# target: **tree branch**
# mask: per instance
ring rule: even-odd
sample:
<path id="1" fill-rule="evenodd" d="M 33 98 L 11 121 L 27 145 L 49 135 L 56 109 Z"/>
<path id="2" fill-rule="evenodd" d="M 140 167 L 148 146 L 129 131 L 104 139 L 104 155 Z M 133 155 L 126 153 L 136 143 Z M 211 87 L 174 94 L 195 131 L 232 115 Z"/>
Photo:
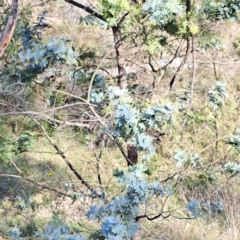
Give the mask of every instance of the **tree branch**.
<path id="1" fill-rule="evenodd" d="M 73 0 L 65 0 L 65 2 L 67 2 L 75 6 L 84 10 L 94 16 L 105 22 L 106 22 L 103 16 L 100 14 L 96 12 L 92 9 L 91 8 L 84 5 Z"/>
<path id="2" fill-rule="evenodd" d="M 191 86 L 190 97 L 190 99 L 188 109 L 191 109 L 193 96 L 194 90 L 194 86 L 196 78 L 195 77 L 196 72 L 195 55 L 195 38 L 193 34 L 192 36 L 192 48 L 193 64 L 192 80 Z"/>
<path id="3" fill-rule="evenodd" d="M 171 91 L 175 83 L 181 75 L 182 69 L 184 65 L 187 61 L 190 53 L 190 39 L 192 36 L 191 32 L 190 31 L 189 27 L 187 27 L 187 34 L 190 36 L 187 36 L 186 41 L 187 42 L 186 53 L 183 61 L 177 70 L 175 74 L 171 80 L 169 86 L 169 91 Z M 189 13 L 191 10 L 191 2 L 192 1 L 188 0 L 186 2 L 186 19 L 189 25 L 190 18 Z"/>
<path id="4" fill-rule="evenodd" d="M 30 179 L 26 178 L 23 177 L 23 176 L 8 174 L 1 174 L 0 172 L 0 177 L 6 177 L 17 178 L 25 181 L 37 186 L 42 188 L 47 189 L 56 193 L 63 196 L 70 197 L 71 197 L 71 196 L 67 194 L 57 190 L 48 186 L 41 184 L 37 183 L 34 181 Z"/>
<path id="5" fill-rule="evenodd" d="M 32 119 L 42 130 L 44 134 L 50 143 L 56 150 L 59 155 L 60 155 L 67 165 L 71 170 L 73 173 L 81 182 L 86 188 L 92 192 L 95 190 L 89 185 L 87 181 L 83 179 L 83 178 L 77 171 L 70 162 L 65 155 L 60 149 L 52 140 L 47 133 L 45 129 L 37 120 L 33 119 Z"/>

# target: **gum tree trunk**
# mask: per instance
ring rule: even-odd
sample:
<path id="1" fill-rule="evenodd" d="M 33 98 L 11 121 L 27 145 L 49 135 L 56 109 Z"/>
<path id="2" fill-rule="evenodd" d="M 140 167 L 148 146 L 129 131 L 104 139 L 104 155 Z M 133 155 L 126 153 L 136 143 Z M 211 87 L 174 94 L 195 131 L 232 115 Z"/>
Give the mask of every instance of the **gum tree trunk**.
<path id="1" fill-rule="evenodd" d="M 123 51 L 123 47 L 121 38 L 120 33 L 119 27 L 118 26 L 116 27 L 112 27 L 113 34 L 115 46 L 116 51 L 116 55 L 118 71 L 118 86 L 120 86 L 122 88 L 127 88 L 128 83 L 127 85 L 126 73 L 124 67 L 124 63 L 125 61 Z"/>
<path id="2" fill-rule="evenodd" d="M 123 47 L 119 28 L 120 24 L 128 14 L 129 13 L 125 14 L 118 24 L 118 26 L 115 26 L 111 27 L 113 32 L 114 42 L 115 46 L 117 63 L 118 71 L 118 86 L 122 88 L 127 88 L 128 85 L 127 82 L 124 66 L 124 61 Z M 75 6 L 84 10 L 94 16 L 100 19 L 105 22 L 107 22 L 106 21 L 103 16 L 92 9 L 91 8 L 73 0 L 65 0 L 65 2 L 69 3 Z"/>
<path id="3" fill-rule="evenodd" d="M 3 32 L 0 38 L 0 59 L 1 59 L 12 38 L 14 31 L 17 19 L 19 3 L 19 0 L 12 0 L 12 4 L 10 13 L 9 15 L 7 24 L 4 31 Z"/>

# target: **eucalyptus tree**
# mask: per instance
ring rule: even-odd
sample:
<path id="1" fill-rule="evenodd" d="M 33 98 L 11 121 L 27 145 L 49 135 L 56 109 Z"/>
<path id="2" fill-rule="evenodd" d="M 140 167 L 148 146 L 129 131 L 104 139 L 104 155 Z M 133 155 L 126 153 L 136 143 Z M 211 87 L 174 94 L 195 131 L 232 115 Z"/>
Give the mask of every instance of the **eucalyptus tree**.
<path id="1" fill-rule="evenodd" d="M 208 25 L 221 20 L 232 19 L 237 20 L 240 4 L 238 0 L 230 1 L 212 1 L 208 0 L 197 3 L 188 0 L 180 1 L 176 0 L 162 1 L 161 0 L 147 1 L 135 0 L 137 1 L 123 0 L 112 1 L 102 0 L 93 1 L 87 6 L 73 0 L 64 0 L 67 2 L 89 13 L 92 18 L 85 18 L 89 21 L 94 21 L 94 18 L 99 20 L 98 23 L 104 22 L 108 28 L 112 29 L 114 40 L 118 70 L 118 85 L 122 88 L 126 88 L 128 84 L 126 79 L 125 62 L 126 58 L 123 46 L 129 39 L 133 44 L 143 46 L 149 57 L 149 64 L 153 73 L 158 73 L 162 70 L 177 57 L 181 56 L 182 60 L 169 84 L 170 90 L 179 77 L 183 67 L 187 61 L 191 51 L 191 41 L 193 51 L 195 51 L 194 43 L 199 34 L 204 32 Z M 177 39 L 177 44 L 179 44 L 179 39 L 183 39 L 185 43 L 181 43 L 178 47 L 174 49 L 173 58 L 164 66 L 155 68 L 152 61 L 155 54 L 161 56 L 162 52 L 166 49 L 172 48 L 173 37 Z M 156 81 L 156 76 L 154 76 L 153 83 L 153 87 L 155 87 Z M 182 53 L 182 46 L 185 46 L 185 54 Z"/>

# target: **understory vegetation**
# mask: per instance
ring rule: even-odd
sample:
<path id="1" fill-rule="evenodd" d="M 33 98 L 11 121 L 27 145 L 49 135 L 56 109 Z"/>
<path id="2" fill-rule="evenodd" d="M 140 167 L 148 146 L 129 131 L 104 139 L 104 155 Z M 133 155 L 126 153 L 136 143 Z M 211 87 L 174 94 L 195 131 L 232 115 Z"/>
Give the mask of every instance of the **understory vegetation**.
<path id="1" fill-rule="evenodd" d="M 18 7 L 18 17 L 12 37 L 0 61 L 0 239 L 106 239 L 110 240 L 133 239 L 205 239 L 240 240 L 240 43 L 240 0 L 177 0 L 159 1 L 102 0 L 76 1 L 71 0 L 33 1 L 23 0 Z M 8 1 L 2 1 L 0 11 L 0 48 L 13 7 Z"/>

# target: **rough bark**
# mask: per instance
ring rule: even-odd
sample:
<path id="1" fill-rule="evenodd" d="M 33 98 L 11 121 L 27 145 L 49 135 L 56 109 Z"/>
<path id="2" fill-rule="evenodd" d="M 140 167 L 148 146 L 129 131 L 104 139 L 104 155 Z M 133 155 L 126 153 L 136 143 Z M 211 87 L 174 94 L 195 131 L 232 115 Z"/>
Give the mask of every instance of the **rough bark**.
<path id="1" fill-rule="evenodd" d="M 119 76 L 118 77 L 118 85 L 122 88 L 127 88 L 127 82 L 126 73 L 124 67 L 124 63 L 125 61 L 123 51 L 123 47 L 121 38 L 120 33 L 119 27 L 112 27 L 116 52 L 117 64 Z"/>
<path id="2" fill-rule="evenodd" d="M 65 2 L 69 3 L 79 8 L 84 10 L 94 16 L 104 21 L 105 21 L 105 20 L 102 15 L 98 13 L 89 7 L 82 4 L 73 0 L 65 0 Z"/>
<path id="3" fill-rule="evenodd" d="M 19 0 L 12 0 L 12 4 L 10 13 L 8 19 L 7 24 L 4 31 L 3 32 L 0 39 L 0 59 L 1 59 L 12 38 L 14 31 L 17 19 L 18 13 L 19 4 Z"/>
<path id="4" fill-rule="evenodd" d="M 123 47 L 120 32 L 119 26 L 120 24 L 128 14 L 127 12 L 119 22 L 118 26 L 116 26 L 112 27 L 113 34 L 116 52 L 117 65 L 118 69 L 118 85 L 122 88 L 127 88 L 127 82 L 126 75 L 124 67 L 124 60 L 125 62 L 123 51 Z M 67 2 L 75 6 L 84 10 L 94 16 L 106 22 L 103 16 L 92 9 L 91 8 L 84 5 L 73 0 L 65 0 L 65 2 Z"/>
<path id="5" fill-rule="evenodd" d="M 128 155 L 128 166 L 136 165 L 138 162 L 138 158 L 137 147 L 134 145 L 129 144 L 127 147 Z"/>
<path id="6" fill-rule="evenodd" d="M 138 158 L 137 147 L 134 145 L 129 144 L 127 147 L 128 153 L 128 166 L 136 165 L 138 162 Z M 131 239 L 132 240 L 141 240 L 142 238 L 143 233 L 140 227 L 139 225 L 139 227 L 135 234 Z M 136 216 L 136 221 L 139 222 L 139 218 L 138 220 Z"/>
<path id="7" fill-rule="evenodd" d="M 186 43 L 187 41 L 186 52 L 186 53 L 183 61 L 176 72 L 174 76 L 170 82 L 169 87 L 169 91 L 171 91 L 175 83 L 179 78 L 181 74 L 183 67 L 186 63 L 188 60 L 188 56 L 189 58 L 191 43 L 190 45 L 190 40 L 192 36 L 192 33 L 191 35 L 189 27 L 187 27 L 187 31 L 189 36 L 187 36 Z M 186 2 L 186 19 L 189 25 L 190 20 L 190 16 L 189 14 L 191 10 L 191 2 L 192 1 L 188 0 Z"/>

